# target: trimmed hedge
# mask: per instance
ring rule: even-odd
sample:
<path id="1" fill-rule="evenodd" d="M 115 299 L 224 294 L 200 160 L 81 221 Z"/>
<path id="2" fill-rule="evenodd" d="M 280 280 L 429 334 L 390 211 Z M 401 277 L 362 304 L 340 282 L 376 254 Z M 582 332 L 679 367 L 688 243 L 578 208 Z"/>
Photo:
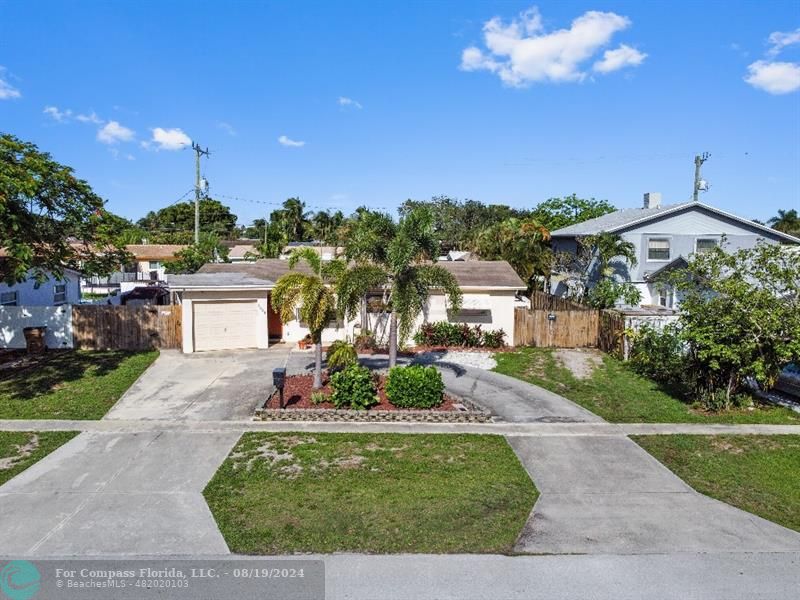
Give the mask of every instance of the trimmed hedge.
<path id="1" fill-rule="evenodd" d="M 434 367 L 430 366 L 413 365 L 405 367 L 401 366 L 390 368 L 386 384 L 386 395 L 392 404 L 400 408 L 430 408 L 440 405 L 443 400 L 444 386 L 440 372 Z"/>
<path id="2" fill-rule="evenodd" d="M 445 321 L 423 324 L 415 335 L 414 340 L 417 345 L 444 346 L 480 347 L 497 348 L 505 345 L 505 333 L 502 329 L 483 331 L 481 325 L 456 324 Z"/>

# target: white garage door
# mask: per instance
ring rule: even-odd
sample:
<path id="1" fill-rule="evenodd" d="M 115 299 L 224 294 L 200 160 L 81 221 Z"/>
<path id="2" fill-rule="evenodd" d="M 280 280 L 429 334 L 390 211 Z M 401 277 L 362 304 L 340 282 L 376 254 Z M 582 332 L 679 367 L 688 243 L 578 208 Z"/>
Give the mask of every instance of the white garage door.
<path id="1" fill-rule="evenodd" d="M 193 305 L 194 339 L 195 351 L 247 348 L 254 348 L 258 345 L 256 341 L 257 325 L 257 301 L 225 301 L 201 302 L 195 301 Z"/>

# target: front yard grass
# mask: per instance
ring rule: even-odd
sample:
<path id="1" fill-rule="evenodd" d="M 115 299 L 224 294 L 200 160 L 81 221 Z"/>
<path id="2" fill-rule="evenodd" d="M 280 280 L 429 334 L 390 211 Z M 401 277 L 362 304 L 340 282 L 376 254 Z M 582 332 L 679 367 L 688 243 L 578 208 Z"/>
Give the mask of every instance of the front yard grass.
<path id="1" fill-rule="evenodd" d="M 100 419 L 117 400 L 158 356 L 158 352 L 98 351 L 56 351 L 47 354 L 39 361 L 29 367 L 4 370 L 0 376 L 0 419 Z"/>
<path id="2" fill-rule="evenodd" d="M 553 349 L 525 347 L 512 352 L 494 354 L 497 364 L 496 371 L 537 385 L 567 398 L 611 422 L 690 423 L 737 423 L 800 424 L 800 414 L 782 407 L 760 404 L 751 410 L 745 408 L 713 413 L 691 405 L 672 395 L 656 383 L 633 372 L 621 361 L 609 355 L 597 351 L 598 363 L 587 378 L 578 378 L 557 360 Z"/>
<path id="3" fill-rule="evenodd" d="M 276 554 L 302 552 L 431 553 L 510 553 L 539 493 L 504 438 L 497 436 L 469 435 L 246 433 L 203 492 L 231 552 L 250 554 Z"/>
<path id="4" fill-rule="evenodd" d="M 661 436 L 637 436 L 633 439 L 690 485 L 697 491 L 800 532 L 800 435 L 761 436 L 753 435 L 696 436 L 692 435 L 665 435 Z"/>
<path id="5" fill-rule="evenodd" d="M 0 485 L 1 485 L 43 458 L 75 436 L 78 432 L 0 432 Z"/>

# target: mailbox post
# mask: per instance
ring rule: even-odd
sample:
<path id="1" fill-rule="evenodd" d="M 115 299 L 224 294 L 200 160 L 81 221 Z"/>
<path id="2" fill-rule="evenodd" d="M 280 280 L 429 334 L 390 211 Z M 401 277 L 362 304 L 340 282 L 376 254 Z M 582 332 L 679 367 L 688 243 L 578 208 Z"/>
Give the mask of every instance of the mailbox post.
<path id="1" fill-rule="evenodd" d="M 286 368 L 274 368 L 273 371 L 273 383 L 275 387 L 279 390 L 279 408 L 283 410 L 284 396 L 284 391 L 286 375 Z"/>

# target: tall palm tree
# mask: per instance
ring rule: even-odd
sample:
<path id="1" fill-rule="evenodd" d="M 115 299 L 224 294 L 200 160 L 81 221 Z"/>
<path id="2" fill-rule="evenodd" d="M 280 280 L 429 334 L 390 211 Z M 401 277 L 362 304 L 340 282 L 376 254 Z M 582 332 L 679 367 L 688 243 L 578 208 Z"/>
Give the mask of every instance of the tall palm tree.
<path id="1" fill-rule="evenodd" d="M 778 210 L 778 215 L 768 220 L 768 223 L 776 230 L 793 235 L 800 235 L 800 217 L 796 209 L 787 210 Z"/>
<path id="2" fill-rule="evenodd" d="M 622 258 L 626 263 L 632 267 L 637 266 L 636 248 L 634 244 L 625 240 L 617 234 L 604 231 L 598 234 L 585 237 L 583 243 L 594 249 L 597 258 L 600 275 L 605 278 L 610 277 L 614 271 L 610 265 L 611 261 L 615 258 Z"/>
<path id="3" fill-rule="evenodd" d="M 297 319 L 307 324 L 315 350 L 315 363 L 313 389 L 319 389 L 322 385 L 321 377 L 322 365 L 322 352 L 321 339 L 323 330 L 335 312 L 336 301 L 332 285 L 345 266 L 341 259 L 323 262 L 317 252 L 310 248 L 298 248 L 293 251 L 288 259 L 290 270 L 294 268 L 301 259 L 310 267 L 310 271 L 291 270 L 278 279 L 272 293 L 272 300 L 283 323 Z"/>
<path id="4" fill-rule="evenodd" d="M 289 237 L 290 241 L 302 241 L 310 224 L 308 217 L 308 213 L 305 212 L 305 203 L 298 198 L 289 198 L 283 203 L 282 216 L 283 222 L 286 228 L 286 232 Z"/>
<path id="5" fill-rule="evenodd" d="M 381 216 L 362 218 L 362 230 L 368 225 L 377 226 L 387 233 L 389 229 L 394 229 L 391 238 L 381 237 L 374 232 L 353 230 L 354 239 L 360 242 L 355 249 L 351 248 L 348 258 L 357 261 L 340 276 L 337 288 L 337 298 L 339 313 L 349 319 L 355 318 L 367 293 L 377 289 L 383 290 L 386 303 L 390 308 L 389 343 L 389 367 L 396 366 L 399 333 L 400 340 L 405 340 L 411 334 L 415 319 L 422 311 L 433 288 L 440 289 L 445 293 L 450 310 L 457 311 L 461 308 L 462 294 L 455 277 L 448 271 L 432 262 L 438 252 L 438 244 L 434 235 L 433 216 L 428 208 L 417 208 L 403 217 L 397 227 L 390 228 Z"/>

